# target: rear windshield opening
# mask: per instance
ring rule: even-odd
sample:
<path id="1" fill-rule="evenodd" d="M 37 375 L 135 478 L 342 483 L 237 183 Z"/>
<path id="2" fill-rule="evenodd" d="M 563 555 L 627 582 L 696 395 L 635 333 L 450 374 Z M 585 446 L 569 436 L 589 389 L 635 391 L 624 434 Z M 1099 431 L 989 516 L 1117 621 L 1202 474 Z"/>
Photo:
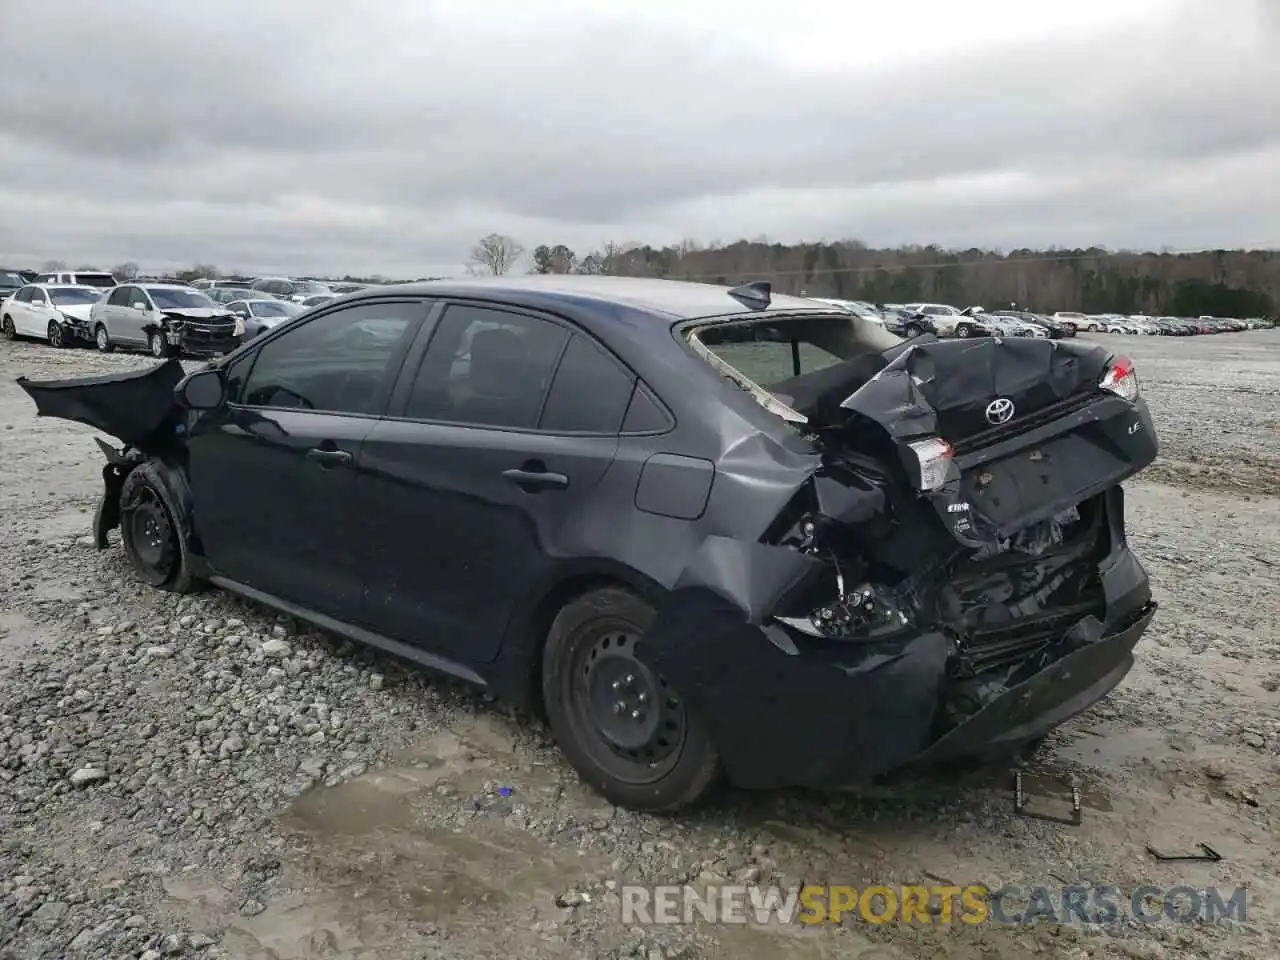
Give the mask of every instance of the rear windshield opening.
<path id="1" fill-rule="evenodd" d="M 838 416 L 839 404 L 884 366 L 882 352 L 902 341 L 876 324 L 849 313 L 815 314 L 786 317 L 761 317 L 695 327 L 687 334 L 692 347 L 717 370 L 748 390 L 759 403 L 790 422 L 823 425 Z"/>

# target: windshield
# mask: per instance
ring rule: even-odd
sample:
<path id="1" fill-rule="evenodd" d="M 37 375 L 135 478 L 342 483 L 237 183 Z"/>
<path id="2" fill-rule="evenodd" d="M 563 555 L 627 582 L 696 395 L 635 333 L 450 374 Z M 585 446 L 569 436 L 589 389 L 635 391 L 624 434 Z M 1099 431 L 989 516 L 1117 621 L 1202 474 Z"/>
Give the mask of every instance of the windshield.
<path id="1" fill-rule="evenodd" d="M 76 284 L 91 286 L 99 288 L 104 288 L 117 286 L 114 278 L 111 274 L 103 273 L 75 273 Z"/>
<path id="2" fill-rule="evenodd" d="M 159 288 L 152 287 L 146 289 L 157 307 L 162 310 L 193 309 L 203 309 L 214 308 L 218 305 L 208 297 L 198 291 L 187 289 Z"/>
<path id="3" fill-rule="evenodd" d="M 0 286 L 22 287 L 26 281 L 18 274 L 14 272 L 4 271 L 0 271 Z"/>
<path id="4" fill-rule="evenodd" d="M 283 302 L 275 301 L 259 300 L 261 301 L 250 301 L 248 305 L 252 314 L 257 317 L 288 317 L 292 315 L 288 310 Z"/>
<path id="5" fill-rule="evenodd" d="M 218 288 L 243 289 L 249 289 L 252 284 L 248 281 L 226 280 L 211 281 L 211 286 Z"/>
<path id="6" fill-rule="evenodd" d="M 103 295 L 100 290 L 77 287 L 54 287 L 49 289 L 50 298 L 55 305 L 66 306 L 92 304 L 98 301 Z"/>
<path id="7" fill-rule="evenodd" d="M 332 293 L 326 285 L 310 281 L 301 280 L 292 282 L 296 293 L 309 295 L 313 294 Z"/>
<path id="8" fill-rule="evenodd" d="M 838 405 L 882 366 L 881 352 L 903 341 L 882 327 L 856 314 L 814 314 L 800 316 L 764 318 L 713 324 L 692 329 L 688 335 L 692 348 L 719 372 L 749 391 L 758 402 L 785 420 L 803 423 L 824 412 L 831 401 Z"/>

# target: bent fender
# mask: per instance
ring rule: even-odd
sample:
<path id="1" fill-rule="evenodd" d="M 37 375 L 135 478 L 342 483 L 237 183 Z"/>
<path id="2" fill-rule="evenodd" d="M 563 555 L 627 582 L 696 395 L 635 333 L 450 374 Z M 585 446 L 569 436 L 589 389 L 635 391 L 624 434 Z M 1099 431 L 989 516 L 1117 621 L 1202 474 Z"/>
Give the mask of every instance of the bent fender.
<path id="1" fill-rule="evenodd" d="M 126 445 L 145 449 L 160 432 L 183 413 L 174 400 L 174 390 L 185 375 L 182 365 L 176 358 L 148 369 L 66 380 L 34 381 L 19 376 L 17 383 L 35 403 L 38 415 L 63 419 L 86 424 L 121 441 Z"/>

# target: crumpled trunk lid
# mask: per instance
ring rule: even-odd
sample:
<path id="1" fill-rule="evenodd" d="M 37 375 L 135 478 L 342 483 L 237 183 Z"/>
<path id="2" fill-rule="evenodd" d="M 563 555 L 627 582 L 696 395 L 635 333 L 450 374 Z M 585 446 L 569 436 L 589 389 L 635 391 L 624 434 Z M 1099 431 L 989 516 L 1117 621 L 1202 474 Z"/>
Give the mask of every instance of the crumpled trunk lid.
<path id="1" fill-rule="evenodd" d="M 866 429 L 859 418 L 878 424 L 896 446 L 904 464 L 915 462 L 909 443 L 933 436 L 949 442 L 954 452 L 946 484 L 926 493 L 949 532 L 966 547 L 996 547 L 1035 524 L 1049 522 L 1083 501 L 1131 477 L 1153 462 L 1159 449 L 1145 402 L 1127 400 L 1098 387 L 1112 359 L 1104 348 L 1091 344 L 1039 339 L 976 338 L 901 345 L 886 352 L 887 366 L 840 404 L 854 416 L 846 426 L 853 446 Z"/>
<path id="2" fill-rule="evenodd" d="M 34 401 L 38 414 L 83 423 L 120 440 L 128 446 L 144 446 L 181 414 L 181 408 L 175 404 L 174 390 L 185 374 L 181 363 L 175 358 L 148 369 L 68 380 L 34 381 L 19 376 L 17 383 Z"/>

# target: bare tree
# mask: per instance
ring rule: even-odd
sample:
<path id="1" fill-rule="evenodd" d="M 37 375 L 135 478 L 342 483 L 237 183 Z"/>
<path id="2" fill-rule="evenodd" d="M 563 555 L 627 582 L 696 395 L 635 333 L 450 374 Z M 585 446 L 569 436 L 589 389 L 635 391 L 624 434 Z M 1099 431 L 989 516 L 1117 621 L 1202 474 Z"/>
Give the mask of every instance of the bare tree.
<path id="1" fill-rule="evenodd" d="M 66 268 L 66 261 L 56 260 L 47 260 L 42 263 L 41 268 L 42 272 L 52 272 L 62 270 Z"/>
<path id="2" fill-rule="evenodd" d="M 473 274 L 492 275 L 502 275 L 508 273 L 520 260 L 526 250 L 516 239 L 492 232 L 480 240 L 471 250 L 468 259 L 468 271 Z"/>
<path id="3" fill-rule="evenodd" d="M 111 272 L 117 280 L 124 281 L 130 281 L 136 278 L 139 273 L 139 267 L 137 263 L 132 261 L 127 261 L 112 268 Z"/>

